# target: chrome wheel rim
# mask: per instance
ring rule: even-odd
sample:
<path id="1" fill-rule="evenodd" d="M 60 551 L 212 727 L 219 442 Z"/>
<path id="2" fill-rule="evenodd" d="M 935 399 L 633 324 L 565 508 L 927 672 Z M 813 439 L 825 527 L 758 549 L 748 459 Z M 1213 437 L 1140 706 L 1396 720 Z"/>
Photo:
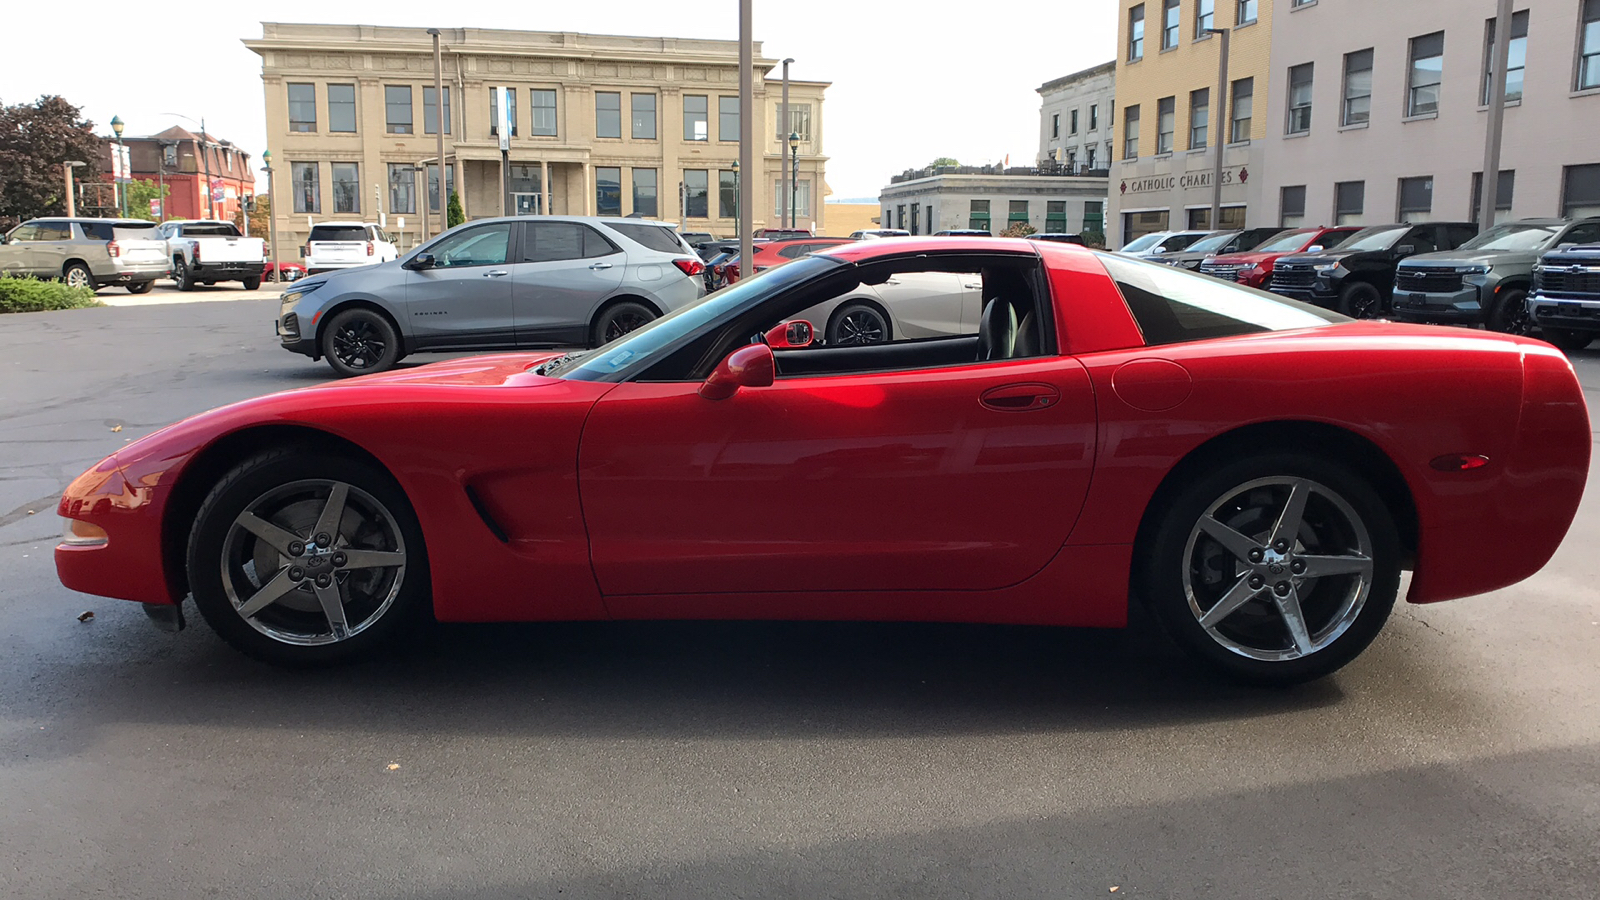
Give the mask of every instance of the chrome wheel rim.
<path id="1" fill-rule="evenodd" d="M 68 286 L 75 287 L 83 287 L 88 286 L 90 278 L 87 272 L 83 269 L 74 267 L 68 270 L 66 274 L 66 282 Z"/>
<path id="2" fill-rule="evenodd" d="M 1371 538 L 1363 521 L 1346 500 L 1326 486 L 1305 478 L 1278 476 L 1249 481 L 1226 492 L 1207 508 L 1191 531 L 1185 548 L 1182 580 L 1187 603 L 1198 624 L 1219 645 L 1236 654 L 1256 660 L 1279 662 L 1307 657 L 1335 643 L 1358 618 L 1370 594 L 1374 570 Z"/>
<path id="3" fill-rule="evenodd" d="M 402 588 L 407 567 L 406 545 L 395 519 L 378 499 L 357 487 L 341 481 L 308 478 L 268 490 L 245 507 L 231 525 L 222 547 L 221 572 L 226 596 L 237 614 L 255 630 L 279 642 L 301 646 L 325 645 L 347 640 L 370 628 L 388 612 Z"/>
<path id="4" fill-rule="evenodd" d="M 884 342 L 886 326 L 881 317 L 871 310 L 859 309 L 852 311 L 841 317 L 836 327 L 835 344 L 856 345 Z"/>
<path id="5" fill-rule="evenodd" d="M 368 319 L 358 318 L 342 324 L 333 335 L 332 346 L 334 356 L 342 364 L 351 369 L 362 369 L 374 367 L 386 351 L 387 345 L 377 327 Z"/>

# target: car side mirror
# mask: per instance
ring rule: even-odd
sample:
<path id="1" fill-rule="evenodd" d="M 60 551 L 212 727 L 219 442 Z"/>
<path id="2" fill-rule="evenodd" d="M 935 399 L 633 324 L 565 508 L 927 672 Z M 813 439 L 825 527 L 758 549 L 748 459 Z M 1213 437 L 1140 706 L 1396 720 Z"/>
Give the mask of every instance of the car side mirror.
<path id="1" fill-rule="evenodd" d="M 1162 247 L 1158 246 L 1153 248 L 1149 251 L 1151 256 L 1164 254 L 1167 251 Z"/>
<path id="2" fill-rule="evenodd" d="M 1410 255 L 1416 252 L 1415 245 L 1409 244 L 1403 244 L 1397 246 L 1394 251 L 1397 256 Z"/>
<path id="3" fill-rule="evenodd" d="M 814 326 L 807 320 L 795 320 L 790 322 L 776 326 L 765 333 L 764 337 L 768 346 L 774 349 L 801 349 L 811 346 L 814 340 Z"/>
<path id="4" fill-rule="evenodd" d="M 1323 251 L 1325 249 L 1323 245 L 1315 244 L 1308 247 L 1305 252 L 1310 253 L 1315 253 Z"/>
<path id="5" fill-rule="evenodd" d="M 742 346 L 731 353 L 719 363 L 699 389 L 699 394 L 707 399 L 720 400 L 733 396 L 741 387 L 753 388 L 771 386 L 775 377 L 775 360 L 771 347 L 764 343 L 756 343 Z"/>
<path id="6" fill-rule="evenodd" d="M 420 270 L 432 268 L 437 265 L 436 257 L 430 253 L 420 253 L 403 264 L 404 268 L 411 270 Z"/>

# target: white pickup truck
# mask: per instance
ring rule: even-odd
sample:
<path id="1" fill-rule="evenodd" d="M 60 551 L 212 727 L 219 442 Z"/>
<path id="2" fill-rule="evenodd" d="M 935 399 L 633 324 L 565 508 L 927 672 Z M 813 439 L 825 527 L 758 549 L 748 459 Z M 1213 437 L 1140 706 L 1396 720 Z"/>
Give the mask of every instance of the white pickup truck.
<path id="1" fill-rule="evenodd" d="M 398 255 L 397 247 L 391 236 L 378 225 L 371 223 L 349 222 L 316 223 L 312 228 L 303 251 L 307 276 L 331 270 L 376 264 L 396 259 Z"/>
<path id="2" fill-rule="evenodd" d="M 224 221 L 185 220 L 163 223 L 158 232 L 166 240 L 172 263 L 172 278 L 180 291 L 192 290 L 196 284 L 213 284 L 219 281 L 239 280 L 246 290 L 256 290 L 261 284 L 266 258 L 266 244 L 262 239 L 242 236 L 236 224 Z"/>

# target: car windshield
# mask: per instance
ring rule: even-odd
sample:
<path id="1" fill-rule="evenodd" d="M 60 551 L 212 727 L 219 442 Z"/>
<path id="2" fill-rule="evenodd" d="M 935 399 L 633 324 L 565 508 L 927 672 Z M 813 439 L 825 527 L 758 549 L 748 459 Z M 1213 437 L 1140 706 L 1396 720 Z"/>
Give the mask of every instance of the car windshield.
<path id="1" fill-rule="evenodd" d="M 1375 226 L 1356 233 L 1344 244 L 1340 246 L 1340 250 L 1359 251 L 1386 250 L 1410 230 L 1410 226 L 1401 226 Z"/>
<path id="2" fill-rule="evenodd" d="M 684 339 L 691 337 L 737 314 L 762 298 L 845 264 L 834 258 L 810 256 L 786 265 L 770 268 L 652 321 L 582 357 L 580 363 L 562 371 L 560 377 L 588 381 L 606 380 L 623 369 L 644 365 L 674 348 Z"/>
<path id="3" fill-rule="evenodd" d="M 1142 251 L 1160 242 L 1164 236 L 1162 233 L 1152 233 L 1137 238 L 1123 247 L 1121 252 L 1129 253 Z"/>
<path id="4" fill-rule="evenodd" d="M 1480 234 L 1461 246 L 1459 250 L 1530 251 L 1540 249 L 1554 237 L 1562 226 L 1557 224 L 1504 223 Z"/>
<path id="5" fill-rule="evenodd" d="M 1286 233 L 1256 248 L 1254 252 L 1286 252 L 1299 250 L 1315 232 L 1311 230 L 1303 230 Z"/>
<path id="6" fill-rule="evenodd" d="M 1238 232 L 1225 232 L 1205 237 L 1189 246 L 1186 252 L 1203 253 L 1216 251 L 1225 245 L 1236 236 Z"/>

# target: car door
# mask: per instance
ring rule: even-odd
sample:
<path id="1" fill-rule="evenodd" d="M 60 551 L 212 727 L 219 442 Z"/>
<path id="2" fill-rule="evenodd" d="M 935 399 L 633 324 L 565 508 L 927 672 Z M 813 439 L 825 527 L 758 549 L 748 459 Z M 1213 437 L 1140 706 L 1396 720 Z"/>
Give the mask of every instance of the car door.
<path id="1" fill-rule="evenodd" d="M 518 344 L 528 347 L 589 343 L 591 319 L 600 302 L 615 292 L 628 272 L 628 257 L 618 246 L 592 228 L 581 223 L 532 221 L 523 223 L 524 236 L 521 260 L 514 273 L 513 300 L 518 327 Z M 655 266 L 657 278 L 666 275 Z"/>
<path id="2" fill-rule="evenodd" d="M 515 347 L 515 324 L 512 300 L 512 268 L 508 263 L 515 248 L 513 223 L 497 222 L 463 228 L 446 236 L 427 250 L 435 257 L 434 267 L 407 271 L 405 282 L 406 309 L 417 349 L 486 349 Z"/>
<path id="3" fill-rule="evenodd" d="M 6 242 L 0 245 L 0 272 L 7 276 L 18 277 L 34 274 L 29 255 L 32 243 L 37 233 L 37 225 L 30 222 L 18 226 L 8 234 Z"/>
<path id="4" fill-rule="evenodd" d="M 66 261 L 74 248 L 73 243 L 74 231 L 71 223 L 63 221 L 44 221 L 37 223 L 38 229 L 33 241 L 29 245 L 28 257 L 31 270 L 40 277 L 58 277 L 62 275 Z M 86 259 L 86 263 L 93 263 L 94 259 Z"/>

